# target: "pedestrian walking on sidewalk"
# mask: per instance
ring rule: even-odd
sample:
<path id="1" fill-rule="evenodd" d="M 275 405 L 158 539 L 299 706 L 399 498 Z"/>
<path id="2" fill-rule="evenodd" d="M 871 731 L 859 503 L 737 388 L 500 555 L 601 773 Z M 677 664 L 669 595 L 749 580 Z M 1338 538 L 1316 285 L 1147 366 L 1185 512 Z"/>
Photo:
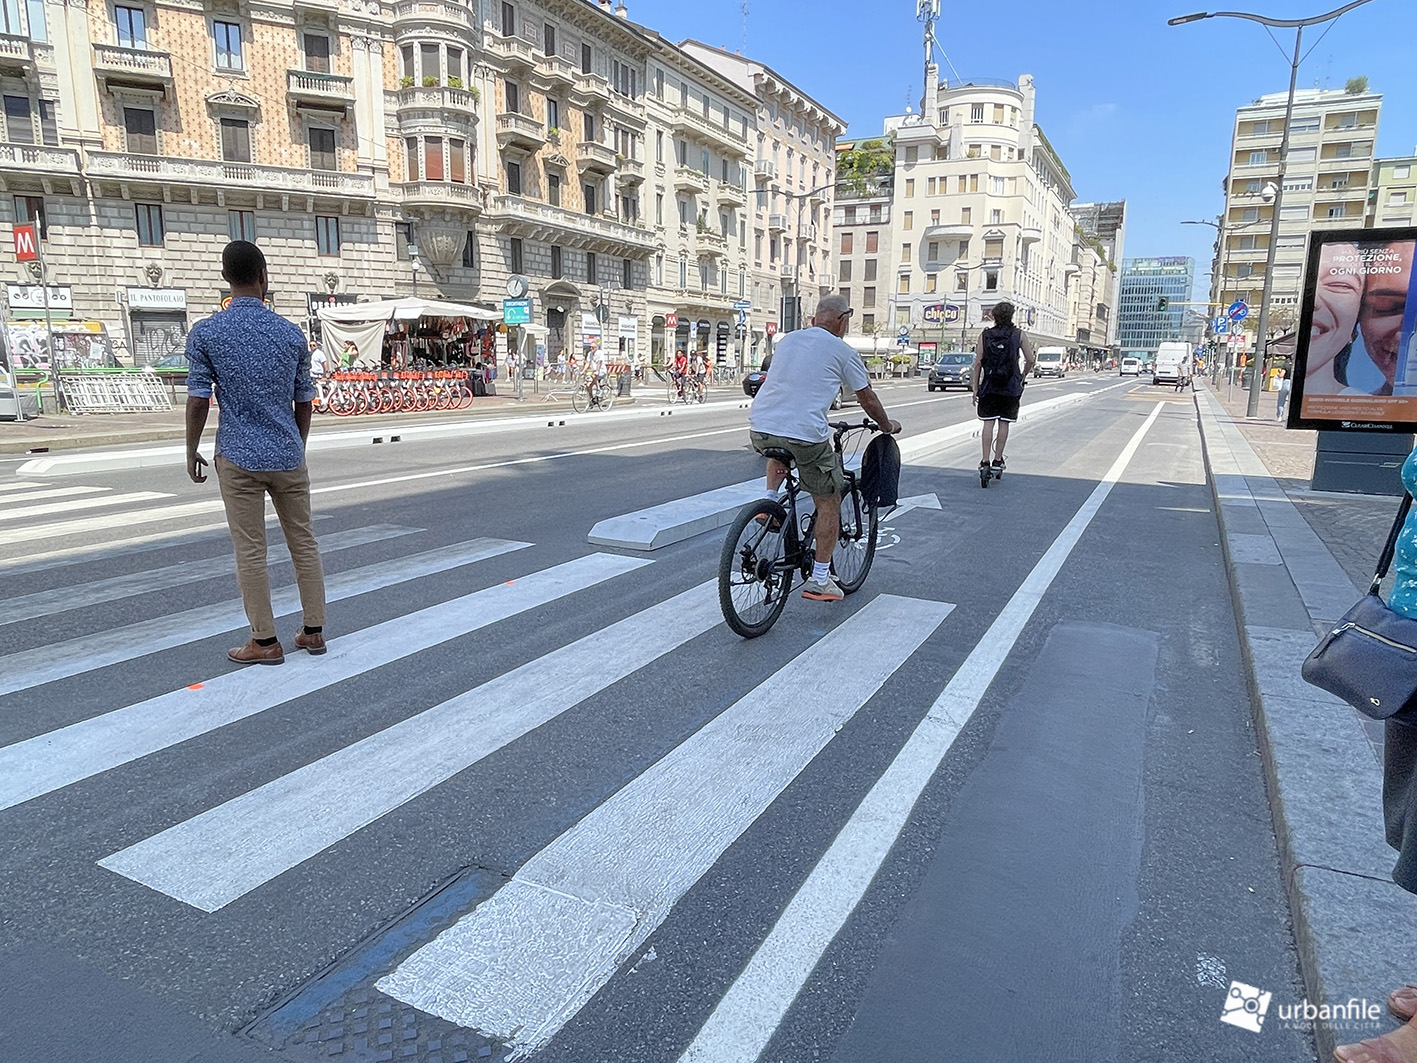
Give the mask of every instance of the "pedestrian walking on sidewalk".
<path id="1" fill-rule="evenodd" d="M 194 325 L 187 339 L 188 372 L 186 415 L 187 467 L 192 482 L 205 483 L 207 463 L 198 451 L 214 393 L 221 405 L 214 462 L 235 553 L 238 583 L 251 629 L 250 641 L 227 654 L 235 663 L 281 664 L 285 653 L 276 633 L 267 568 L 265 497 L 271 498 L 295 567 L 304 625 L 294 640 L 295 647 L 315 655 L 324 654 L 325 592 L 320 555 L 312 527 L 310 485 L 305 455 L 315 393 L 311 378 L 310 353 L 300 330 L 265 306 L 268 278 L 264 255 L 252 242 L 231 241 L 222 252 L 222 274 L 233 296 L 229 307 Z"/>
<path id="2" fill-rule="evenodd" d="M 1036 359 L 1030 339 L 1013 324 L 1015 309 L 1013 304 L 1005 301 L 995 305 L 992 312 L 993 326 L 983 331 L 977 341 L 972 373 L 972 400 L 981 423 L 982 455 L 980 466 L 981 477 L 989 472 L 1000 477 L 1005 467 L 1004 452 L 1011 424 L 1017 421 L 1026 376 L 1033 371 Z M 1025 361 L 1020 368 L 1020 355 Z"/>
<path id="3" fill-rule="evenodd" d="M 1277 419 L 1283 420 L 1287 403 L 1291 390 L 1291 381 L 1286 370 L 1280 369 L 1277 374 L 1276 384 L 1277 398 Z"/>
<path id="4" fill-rule="evenodd" d="M 1384 750 L 1383 805 L 1387 841 L 1399 854 L 1392 876 L 1395 883 L 1409 892 L 1417 893 L 1417 719 L 1404 719 L 1404 712 L 1385 720 Z M 1380 1038 L 1337 1047 L 1334 1057 L 1342 1063 L 1417 1063 L 1417 988 L 1410 984 L 1393 990 L 1388 997 L 1388 1009 L 1407 1024 Z M 1408 515 L 1397 541 L 1393 561 L 1394 581 L 1388 604 L 1392 611 L 1417 620 L 1417 508 Z M 1417 450 L 1407 457 L 1400 474 L 1408 492 L 1417 492 Z"/>

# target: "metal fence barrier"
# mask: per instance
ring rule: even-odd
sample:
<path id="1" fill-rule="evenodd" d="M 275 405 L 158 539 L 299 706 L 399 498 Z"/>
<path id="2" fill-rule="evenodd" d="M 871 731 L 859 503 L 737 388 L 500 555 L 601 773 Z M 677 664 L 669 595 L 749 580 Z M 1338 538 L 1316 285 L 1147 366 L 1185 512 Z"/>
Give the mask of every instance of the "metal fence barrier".
<path id="1" fill-rule="evenodd" d="M 71 411 L 77 413 L 157 412 L 171 410 L 173 406 L 163 379 L 152 373 L 139 372 L 130 374 L 63 374 L 62 381 L 65 398 Z"/>

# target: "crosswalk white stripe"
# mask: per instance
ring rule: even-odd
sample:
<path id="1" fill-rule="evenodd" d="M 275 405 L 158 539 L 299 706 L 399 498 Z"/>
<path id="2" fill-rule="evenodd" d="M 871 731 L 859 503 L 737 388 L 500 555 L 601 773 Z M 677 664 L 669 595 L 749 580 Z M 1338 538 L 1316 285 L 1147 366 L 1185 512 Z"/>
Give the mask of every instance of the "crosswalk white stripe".
<path id="1" fill-rule="evenodd" d="M 12 491 L 17 491 L 29 489 L 35 489 L 52 486 L 48 484 L 32 481 L 18 481 L 9 483 L 0 483 L 0 493 Z"/>
<path id="2" fill-rule="evenodd" d="M 92 486 L 75 486 L 73 487 L 49 487 L 44 489 L 0 496 L 0 502 L 7 505 L 24 501 L 35 501 L 53 498 L 72 497 L 82 495 L 89 495 L 106 492 L 112 489 Z"/>
<path id="3" fill-rule="evenodd" d="M 50 538 L 81 535 L 92 532 L 179 519 L 191 516 L 221 512 L 225 509 L 222 501 L 218 499 L 170 505 L 158 508 L 147 508 L 115 514 L 96 516 L 19 528 L 0 530 L 0 546 L 19 542 L 30 543 Z"/>
<path id="4" fill-rule="evenodd" d="M 129 494 L 107 495 L 97 498 L 84 498 L 63 502 L 56 502 L 30 506 L 24 506 L 14 509 L 0 509 L 0 521 L 16 520 L 24 518 L 71 512 L 80 510 L 114 506 L 147 501 L 172 496 L 158 492 L 134 492 Z"/>
<path id="5" fill-rule="evenodd" d="M 679 1063 L 756 1063 L 794 999 L 856 907 L 905 826 L 917 800 L 987 691 L 1059 571 L 1123 473 L 1165 404 L 1160 402 L 1133 436 L 1097 487 L 1029 574 L 944 689 L 927 714 L 833 842 L 682 1056 Z"/>
<path id="6" fill-rule="evenodd" d="M 781 793 L 953 609 L 949 604 L 881 595 L 734 704 L 532 858 L 494 896 L 417 951 L 376 985 L 381 991 L 419 1009 L 512 1042 L 519 1056 L 537 1050 L 610 979 L 618 967 L 660 924 L 678 900 Z"/>
<path id="7" fill-rule="evenodd" d="M 507 745 L 722 622 L 715 580 L 676 596 L 577 641 L 99 861 L 101 866 L 207 912 L 216 911 Z"/>
<path id="8" fill-rule="evenodd" d="M 282 667 L 249 667 L 0 748 L 0 810 L 11 807 L 443 643 L 650 563 L 617 555 L 593 554 L 333 639 L 325 656 L 290 655 Z"/>
<path id="9" fill-rule="evenodd" d="M 233 574 L 236 568 L 234 557 L 229 555 L 205 558 L 153 570 L 125 574 L 95 581 L 36 592 L 0 601 L 0 625 L 31 619 Z M 423 529 L 383 524 L 322 535 L 319 544 L 322 553 L 334 552 L 415 533 Z M 269 565 L 290 562 L 288 546 L 283 541 L 271 543 Z"/>
<path id="10" fill-rule="evenodd" d="M 33 573 L 167 548 L 174 541 L 192 542 L 218 535 L 229 536 L 228 524 L 222 522 L 151 533 L 110 541 L 100 545 L 86 545 L 29 553 L 6 559 L 0 560 L 0 573 Z M 272 513 L 266 517 L 267 524 L 277 523 L 277 517 Z M 316 521 L 323 519 L 328 515 L 316 514 Z"/>
<path id="11" fill-rule="evenodd" d="M 245 627 L 247 622 L 240 598 L 189 610 L 0 657 L 0 696 Z M 326 600 L 328 604 L 529 547 L 530 543 L 482 538 L 345 571 L 326 578 Z M 278 617 L 298 611 L 300 605 L 297 587 L 289 586 L 272 591 L 273 613 Z"/>

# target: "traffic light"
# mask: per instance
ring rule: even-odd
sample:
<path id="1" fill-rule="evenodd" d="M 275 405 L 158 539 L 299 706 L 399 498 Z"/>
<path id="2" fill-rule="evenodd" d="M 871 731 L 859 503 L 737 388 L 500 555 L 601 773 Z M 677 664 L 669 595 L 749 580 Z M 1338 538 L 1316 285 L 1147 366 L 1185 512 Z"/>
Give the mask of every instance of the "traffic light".
<path id="1" fill-rule="evenodd" d="M 1165 312 L 1168 310 L 1169 302 L 1168 298 L 1164 296 L 1158 297 L 1157 306 L 1157 312 Z"/>

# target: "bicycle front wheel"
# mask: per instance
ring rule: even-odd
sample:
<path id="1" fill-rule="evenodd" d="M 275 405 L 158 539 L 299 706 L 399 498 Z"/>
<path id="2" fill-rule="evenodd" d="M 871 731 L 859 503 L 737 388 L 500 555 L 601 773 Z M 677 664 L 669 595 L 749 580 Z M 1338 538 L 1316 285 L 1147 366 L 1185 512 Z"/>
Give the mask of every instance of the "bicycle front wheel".
<path id="1" fill-rule="evenodd" d="M 607 411 L 612 408 L 616 393 L 616 387 L 613 383 L 607 382 L 600 386 L 598 402 L 601 409 Z"/>
<path id="2" fill-rule="evenodd" d="M 576 413 L 585 413 L 591 404 L 591 398 L 589 388 L 583 384 L 576 387 L 572 394 L 572 406 Z"/>
<path id="3" fill-rule="evenodd" d="M 832 556 L 831 567 L 839 585 L 846 594 L 853 593 L 863 585 L 873 562 L 878 540 L 878 512 L 876 506 L 865 502 L 856 488 L 843 495 L 841 505 L 840 534 Z"/>
<path id="4" fill-rule="evenodd" d="M 786 510 L 779 504 L 763 498 L 743 508 L 731 525 L 723 546 L 719 568 L 719 598 L 722 612 L 729 627 L 742 638 L 754 638 L 764 634 L 773 626 L 785 606 L 791 587 L 793 573 L 782 564 L 785 554 Z"/>

